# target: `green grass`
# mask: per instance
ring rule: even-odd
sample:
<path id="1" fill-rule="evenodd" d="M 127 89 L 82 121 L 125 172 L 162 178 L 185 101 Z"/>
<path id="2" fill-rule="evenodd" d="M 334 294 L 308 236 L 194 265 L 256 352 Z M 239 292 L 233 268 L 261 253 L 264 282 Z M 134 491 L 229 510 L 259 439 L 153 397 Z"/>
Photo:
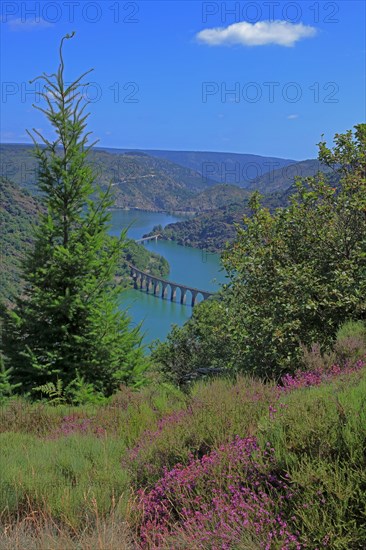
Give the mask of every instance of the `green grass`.
<path id="1" fill-rule="evenodd" d="M 341 549 L 347 550 L 365 548 L 366 536 L 366 374 L 364 370 L 327 385 L 299 390 L 282 399 L 283 405 L 271 421 L 263 421 L 260 438 L 263 447 L 268 441 L 275 450 L 275 454 L 280 470 L 287 473 L 297 491 L 297 496 L 291 506 L 291 514 L 296 517 L 296 526 L 301 534 L 301 540 L 309 549 L 327 545 L 336 550 Z"/>
<path id="2" fill-rule="evenodd" d="M 11 516 L 26 514 L 33 510 L 41 510 L 50 514 L 54 520 L 77 529 L 84 523 L 88 523 L 93 512 L 93 500 L 97 501 L 99 513 L 104 517 L 111 512 L 111 508 L 114 502 L 123 515 L 129 496 L 130 481 L 127 472 L 120 467 L 120 462 L 124 452 L 124 444 L 116 438 L 97 438 L 93 436 L 75 435 L 53 441 L 47 440 L 40 441 L 36 436 L 16 433 L 2 434 L 0 436 L 1 455 L 0 466 L 2 480 L 0 494 L 1 509 Z"/>
<path id="3" fill-rule="evenodd" d="M 149 489 L 162 474 L 164 467 L 171 468 L 178 463 L 187 464 L 191 456 L 200 457 L 233 440 L 236 435 L 241 437 L 256 436 L 263 450 L 270 445 L 274 450 L 276 474 L 289 481 L 294 490 L 294 497 L 288 504 L 288 521 L 298 531 L 301 542 L 309 549 L 328 547 L 337 550 L 363 549 L 366 535 L 366 373 L 364 369 L 319 386 L 294 390 L 281 396 L 276 402 L 278 392 L 274 386 L 249 378 L 240 378 L 236 381 L 216 380 L 196 384 L 188 396 L 168 386 L 152 385 L 136 393 L 126 388 L 103 405 L 78 407 L 54 406 L 41 403 L 30 404 L 20 398 L 10 402 L 0 410 L 0 470 L 1 474 L 0 519 L 3 533 L 0 537 L 0 548 L 43 548 L 98 549 L 133 548 L 136 488 Z M 62 419 L 70 415 L 76 424 L 86 418 L 91 421 L 85 432 L 65 435 Z M 250 531 L 243 533 L 243 548 L 262 548 L 260 536 Z M 190 534 L 181 532 L 175 542 L 178 547 L 187 548 Z"/>

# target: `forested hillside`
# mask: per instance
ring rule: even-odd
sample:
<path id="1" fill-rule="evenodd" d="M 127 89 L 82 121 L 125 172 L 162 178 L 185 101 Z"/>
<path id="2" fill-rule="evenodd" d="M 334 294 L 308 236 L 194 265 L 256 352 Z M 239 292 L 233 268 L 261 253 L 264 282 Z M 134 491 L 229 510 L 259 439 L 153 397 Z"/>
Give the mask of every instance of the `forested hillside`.
<path id="1" fill-rule="evenodd" d="M 212 211 L 200 213 L 191 219 L 167 225 L 164 229 L 157 228 L 163 239 L 171 240 L 183 245 L 205 249 L 212 252 L 219 252 L 223 250 L 227 242 L 231 242 L 235 239 L 237 231 L 236 223 L 242 226 L 244 216 L 250 214 L 249 199 L 251 193 L 243 189 L 242 200 L 236 202 L 228 201 L 228 204 L 219 208 L 212 209 Z M 289 198 L 294 191 L 294 185 L 288 189 L 281 192 L 269 194 L 263 197 L 263 204 L 272 211 L 276 208 L 287 206 Z M 221 186 L 223 194 L 227 186 Z M 155 227 L 150 234 L 156 233 L 157 229 Z M 217 187 L 213 187 L 210 191 L 214 191 Z"/>
<path id="2" fill-rule="evenodd" d="M 0 273 L 1 285 L 0 298 L 4 298 L 8 299 L 18 293 L 22 285 L 21 272 L 21 265 L 27 251 L 32 241 L 33 226 L 41 212 L 41 207 L 38 201 L 26 190 L 4 178 L 0 178 L 0 215 L 1 237 L 1 254 Z"/>
<path id="3" fill-rule="evenodd" d="M 113 154 L 100 150 L 93 150 L 89 156 L 88 163 L 93 169 L 96 179 L 96 183 L 104 188 L 112 183 L 115 207 L 144 209 L 153 211 L 168 210 L 184 210 L 186 201 L 193 198 L 196 193 L 215 183 L 209 179 L 205 182 L 199 173 L 166 160 L 157 158 L 144 154 Z M 32 153 L 33 148 L 29 146 L 17 145 L 2 145 L 0 150 L 3 175 L 32 192 L 36 192 L 37 171 L 37 163 Z"/>
<path id="4" fill-rule="evenodd" d="M 10 303 L 21 291 L 24 283 L 21 276 L 22 263 L 33 242 L 34 230 L 42 210 L 41 203 L 37 195 L 33 195 L 25 189 L 5 178 L 0 178 L 0 216 L 1 238 L 0 289 L 0 299 Z M 169 263 L 161 256 L 149 251 L 143 246 L 137 244 L 131 240 L 127 240 L 119 266 L 118 277 L 130 284 L 128 262 L 141 269 L 156 276 L 167 276 L 169 272 Z"/>
<path id="5" fill-rule="evenodd" d="M 153 211 L 184 211 L 195 212 L 206 211 L 226 205 L 248 197 L 248 192 L 239 185 L 244 185 L 251 190 L 258 189 L 265 193 L 286 189 L 292 184 L 296 175 L 308 176 L 314 174 L 319 166 L 319 162 L 314 160 L 289 165 L 292 161 L 248 155 L 235 155 L 216 153 L 199 153 L 167 152 L 166 159 L 161 151 L 148 153 L 132 151 L 94 149 L 90 154 L 88 162 L 93 168 L 97 181 L 103 188 L 112 182 L 115 206 L 122 208 L 135 208 Z M 30 145 L 0 145 L 0 153 L 2 160 L 2 175 L 33 192 L 36 192 L 37 164 Z M 245 183 L 241 177 L 229 176 L 233 169 L 239 174 L 245 173 Z M 216 170 L 221 171 L 224 177 L 210 176 Z M 263 175 L 253 180 L 258 171 Z M 153 156 L 153 153 L 161 153 L 161 156 Z M 183 158 L 182 165 L 176 162 Z M 273 169 L 281 165 L 280 169 Z"/>
<path id="6" fill-rule="evenodd" d="M 259 155 L 240 153 L 201 151 L 180 151 L 158 150 L 149 150 L 133 151 L 126 149 L 104 149 L 112 154 L 118 154 L 121 152 L 145 154 L 155 157 L 171 161 L 173 163 L 183 166 L 201 174 L 208 185 L 211 179 L 216 183 L 227 184 L 234 184 L 240 186 L 247 186 L 253 178 L 259 174 L 262 175 L 273 170 L 282 168 L 295 163 L 296 161 L 289 159 Z"/>
<path id="7" fill-rule="evenodd" d="M 263 193 L 268 193 L 272 192 L 283 191 L 289 188 L 297 177 L 304 178 L 314 176 L 320 171 L 326 173 L 330 173 L 331 169 L 316 159 L 310 159 L 304 161 L 295 163 L 272 171 L 250 181 L 247 187 L 247 189 L 252 191 L 257 190 Z"/>

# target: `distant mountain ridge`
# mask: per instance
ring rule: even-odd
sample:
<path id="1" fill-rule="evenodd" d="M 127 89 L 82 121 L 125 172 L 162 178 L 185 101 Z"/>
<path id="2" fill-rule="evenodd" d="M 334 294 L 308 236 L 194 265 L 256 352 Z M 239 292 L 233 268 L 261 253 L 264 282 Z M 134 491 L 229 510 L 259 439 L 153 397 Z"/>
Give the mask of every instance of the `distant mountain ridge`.
<path id="1" fill-rule="evenodd" d="M 310 159 L 298 162 L 265 174 L 260 177 L 256 178 L 248 185 L 247 189 L 251 191 L 257 190 L 263 193 L 283 191 L 289 188 L 293 184 L 296 177 L 304 178 L 314 176 L 320 171 L 325 173 L 329 173 L 332 171 L 329 167 L 322 165 L 318 159 Z"/>
<path id="2" fill-rule="evenodd" d="M 125 149 L 99 148 L 112 154 L 129 153 L 138 155 L 143 154 L 167 160 L 195 171 L 202 175 L 205 181 L 213 180 L 217 183 L 223 183 L 232 184 L 240 186 L 247 186 L 254 178 L 263 176 L 265 173 L 280 169 L 297 162 L 296 160 L 283 158 L 259 155 L 240 153 L 233 153 L 202 151 L 173 151 L 169 150 Z"/>
<path id="3" fill-rule="evenodd" d="M 245 200 L 250 192 L 256 189 L 265 194 L 286 190 L 293 184 L 295 176 L 307 177 L 315 174 L 321 167 L 318 160 L 312 159 L 299 162 L 256 155 L 245 155 L 225 153 L 164 151 L 154 150 L 146 151 L 138 150 L 95 148 L 89 154 L 89 162 L 96 174 L 96 181 L 102 188 L 112 183 L 116 207 L 156 211 L 205 212 Z M 6 144 L 0 146 L 2 176 L 10 179 L 33 193 L 37 193 L 37 163 L 32 154 L 33 145 Z M 196 169 L 202 169 L 204 162 L 210 167 L 209 173 L 215 168 L 223 171 L 222 175 L 229 179 L 237 179 L 234 183 L 218 183 L 213 179 L 217 174 L 209 178 Z M 248 177 L 251 169 L 254 175 L 263 170 L 269 171 L 245 181 L 239 181 L 242 171 Z M 283 165 L 279 168 L 274 169 L 278 163 Z"/>
<path id="4" fill-rule="evenodd" d="M 216 185 L 213 180 L 203 181 L 202 175 L 192 170 L 166 160 L 143 154 L 112 154 L 100 149 L 90 151 L 88 162 L 94 170 L 97 183 L 103 188 L 111 183 L 115 198 L 115 206 L 123 208 L 135 208 L 153 211 L 166 210 L 184 209 L 185 201 L 190 199 L 207 187 Z M 33 147 L 29 145 L 0 145 L 2 176 L 7 178 L 33 193 L 37 193 L 37 160 L 32 156 Z"/>

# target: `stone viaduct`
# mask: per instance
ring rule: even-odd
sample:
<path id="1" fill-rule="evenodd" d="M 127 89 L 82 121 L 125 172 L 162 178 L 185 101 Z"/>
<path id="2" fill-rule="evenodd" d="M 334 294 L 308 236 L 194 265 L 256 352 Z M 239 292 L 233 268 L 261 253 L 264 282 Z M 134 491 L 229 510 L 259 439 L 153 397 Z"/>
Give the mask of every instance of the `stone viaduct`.
<path id="1" fill-rule="evenodd" d="M 134 266 L 130 264 L 131 275 L 134 280 L 134 287 L 137 289 L 144 290 L 149 293 L 151 290 L 154 295 L 163 299 L 169 299 L 172 301 L 176 301 L 177 294 L 177 290 L 180 290 L 180 304 L 186 304 L 187 292 L 191 293 L 191 300 L 190 305 L 193 307 L 197 302 L 198 295 L 202 295 L 204 301 L 212 295 L 212 293 L 199 289 L 174 282 L 153 276 L 138 269 Z"/>

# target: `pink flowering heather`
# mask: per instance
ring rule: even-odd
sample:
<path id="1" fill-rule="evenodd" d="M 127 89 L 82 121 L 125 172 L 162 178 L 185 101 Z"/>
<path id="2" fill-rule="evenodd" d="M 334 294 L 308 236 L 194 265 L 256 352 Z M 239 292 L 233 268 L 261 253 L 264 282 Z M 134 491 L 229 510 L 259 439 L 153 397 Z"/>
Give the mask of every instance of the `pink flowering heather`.
<path id="1" fill-rule="evenodd" d="M 282 392 L 287 392 L 306 387 L 317 386 L 324 382 L 329 382 L 341 376 L 351 374 L 359 371 L 366 366 L 366 358 L 363 358 L 352 364 L 345 364 L 344 366 L 334 365 L 329 368 L 324 366 L 312 371 L 298 371 L 293 375 L 288 374 L 283 377 L 280 384 L 279 389 Z"/>
<path id="2" fill-rule="evenodd" d="M 174 548 L 175 544 L 193 542 L 196 549 L 228 550 L 239 545 L 245 547 L 245 541 L 260 541 L 258 547 L 267 550 L 278 547 L 282 550 L 297 550 L 303 548 L 294 524 L 296 517 L 291 514 L 291 500 L 297 494 L 288 475 L 280 475 L 274 456 L 274 450 L 269 443 L 264 451 L 259 448 L 255 438 L 236 436 L 233 442 L 224 445 L 200 458 L 191 457 L 187 465 L 178 464 L 169 471 L 165 469 L 164 474 L 150 490 L 138 490 L 139 538 L 143 549 Z M 274 419 L 286 405 L 278 401 L 285 393 L 301 388 L 319 385 L 359 371 L 366 366 L 366 360 L 359 360 L 356 364 L 320 368 L 307 372 L 299 371 L 293 375 L 284 376 L 279 386 L 273 389 L 274 399 L 268 410 L 269 420 Z M 147 441 L 151 442 L 163 429 L 166 423 L 177 423 L 186 421 L 190 413 L 185 410 L 161 420 L 156 431 L 147 435 Z M 138 458 L 141 445 L 132 450 L 133 457 Z M 305 501 L 304 508 L 309 505 Z"/>
<path id="3" fill-rule="evenodd" d="M 49 438 L 52 439 L 60 437 L 67 436 L 75 434 L 92 434 L 98 437 L 102 437 L 106 434 L 106 430 L 99 426 L 93 426 L 91 418 L 81 418 L 76 415 L 71 415 L 67 416 L 63 416 L 60 427 L 50 434 Z"/>
<path id="4" fill-rule="evenodd" d="M 275 465 L 272 448 L 260 452 L 255 438 L 236 438 L 232 443 L 223 446 L 199 459 L 192 459 L 187 466 L 178 465 L 168 472 L 158 481 L 150 492 L 139 491 L 140 500 L 138 506 L 141 515 L 140 534 L 142 548 L 156 549 L 164 547 L 172 539 L 177 538 L 181 534 L 194 541 L 196 548 L 219 550 L 228 550 L 241 542 L 245 531 L 264 542 L 262 548 L 270 549 L 273 540 L 281 544 L 282 550 L 302 548 L 294 531 L 284 520 L 286 507 L 293 494 L 290 486 L 275 473 Z"/>

